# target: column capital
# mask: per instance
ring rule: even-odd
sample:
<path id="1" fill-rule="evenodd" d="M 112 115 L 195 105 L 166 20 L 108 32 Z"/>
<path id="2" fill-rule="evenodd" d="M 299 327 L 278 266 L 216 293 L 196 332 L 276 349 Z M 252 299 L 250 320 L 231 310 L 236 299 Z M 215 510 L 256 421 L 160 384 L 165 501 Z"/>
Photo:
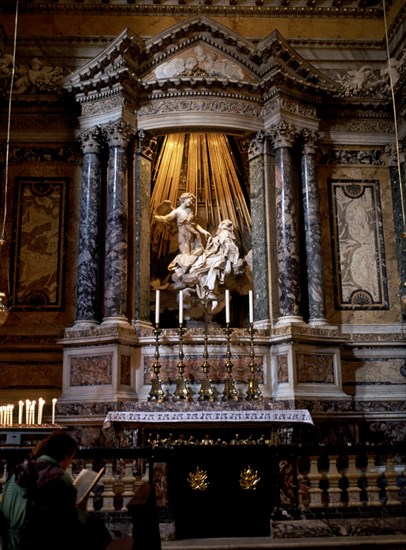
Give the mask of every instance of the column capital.
<path id="1" fill-rule="evenodd" d="M 82 150 L 84 154 L 89 153 L 97 153 L 100 151 L 101 143 L 101 132 L 100 127 L 96 126 L 96 127 L 85 131 L 81 131 L 77 136 L 77 138 L 80 143 Z"/>
<path id="2" fill-rule="evenodd" d="M 271 126 L 268 133 L 269 138 L 272 140 L 274 148 L 288 147 L 291 148 L 298 134 L 297 128 L 291 123 L 281 122 Z"/>
<path id="3" fill-rule="evenodd" d="M 114 122 L 108 124 L 103 127 L 104 133 L 109 146 L 114 147 L 126 147 L 131 136 L 135 133 L 135 129 L 130 125 L 122 120 Z"/>
<path id="4" fill-rule="evenodd" d="M 302 129 L 300 134 L 302 142 L 302 150 L 304 154 L 315 154 L 318 145 L 320 141 L 324 138 L 324 133 L 304 128 Z"/>

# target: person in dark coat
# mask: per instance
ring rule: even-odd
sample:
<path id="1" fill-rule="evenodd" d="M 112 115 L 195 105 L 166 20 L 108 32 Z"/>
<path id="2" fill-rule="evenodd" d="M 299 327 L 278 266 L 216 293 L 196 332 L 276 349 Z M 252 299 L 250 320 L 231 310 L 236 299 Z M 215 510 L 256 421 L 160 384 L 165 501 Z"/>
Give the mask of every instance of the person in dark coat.
<path id="1" fill-rule="evenodd" d="M 5 535 L 3 535 L 3 550 L 80 550 L 84 549 L 103 550 L 112 539 L 103 523 L 99 524 L 87 513 L 85 504 L 79 508 L 76 504 L 76 489 L 69 474 L 65 471 L 72 462 L 77 450 L 76 442 L 63 430 L 58 430 L 44 440 L 33 450 L 32 459 L 26 461 L 18 468 L 5 485 L 2 497 L 1 508 L 3 520 L 6 524 Z"/>

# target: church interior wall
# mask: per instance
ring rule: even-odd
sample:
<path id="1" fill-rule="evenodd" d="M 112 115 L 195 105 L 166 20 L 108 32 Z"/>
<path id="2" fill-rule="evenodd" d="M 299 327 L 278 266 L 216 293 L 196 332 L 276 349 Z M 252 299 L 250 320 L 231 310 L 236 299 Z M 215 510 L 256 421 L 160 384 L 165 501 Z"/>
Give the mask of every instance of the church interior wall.
<path id="1" fill-rule="evenodd" d="M 242 83 L 242 77 L 219 85 L 181 81 L 181 75 L 153 87 L 160 63 L 188 57 L 187 40 L 189 13 L 154 14 L 152 3 L 147 14 L 130 15 L 120 10 L 106 23 L 105 15 L 51 15 L 22 13 L 20 26 L 18 64 L 29 65 L 35 56 L 51 67 L 63 67 L 64 88 L 45 93 L 34 86 L 14 95 L 7 203 L 8 216 L 0 269 L 0 289 L 9 292 L 11 307 L 7 321 L 0 329 L 0 403 L 45 398 L 49 417 L 51 399 L 58 397 L 58 421 L 74 428 L 86 446 L 104 441 L 103 420 L 111 409 L 134 411 L 153 408 L 150 392 L 160 334 L 159 357 L 164 389 L 173 395 L 178 373 L 179 353 L 178 311 L 173 307 L 159 318 L 166 324 L 161 333 L 154 332 L 155 288 L 151 287 L 149 203 L 156 158 L 152 146 L 163 134 L 213 131 L 234 136 L 244 148 L 245 195 L 255 202 L 255 225 L 263 224 L 257 240 L 260 259 L 267 272 L 252 276 L 256 302 L 255 353 L 262 399 L 272 408 L 308 409 L 316 422 L 320 443 L 342 443 L 348 437 L 360 441 L 398 442 L 404 439 L 405 397 L 406 390 L 404 261 L 401 220 L 394 218 L 394 206 L 399 202 L 394 165 L 386 149 L 395 147 L 392 114 L 385 95 L 374 96 L 366 82 L 379 83 L 386 53 L 383 47 L 384 27 L 374 10 L 361 17 L 283 17 L 279 12 L 258 16 L 209 13 L 204 46 L 231 60 L 254 87 Z M 78 138 L 81 132 L 103 131 L 118 119 L 132 128 L 127 144 L 128 221 L 127 280 L 122 315 L 105 320 L 105 259 L 99 261 L 97 317 L 87 325 L 77 318 L 78 289 L 83 283 L 78 275 L 84 158 L 86 148 Z M 297 319 L 284 323 L 279 307 L 277 249 L 276 172 L 282 165 L 271 130 L 283 121 L 294 124 L 298 136 L 305 130 L 320 132 L 316 156 L 322 262 L 322 292 L 326 319 L 312 325 L 306 288 Z M 248 317 L 248 292 L 234 299 L 231 345 L 227 350 L 224 312 L 209 324 L 211 377 L 219 393 L 225 389 L 226 353 L 230 351 L 240 397 L 246 391 L 250 364 L 250 337 Z M 269 86 L 267 102 L 261 95 L 261 71 L 243 50 L 247 41 L 263 49 L 275 28 L 293 51 L 283 59 L 297 55 L 314 70 L 312 84 Z M 142 61 L 132 59 L 134 73 L 115 96 L 102 79 L 104 54 L 126 27 L 135 35 L 130 41 L 148 46 Z M 188 318 L 184 344 L 185 374 L 197 396 L 205 347 L 205 323 Z M 103 259 L 108 211 L 107 192 L 111 146 L 106 140 L 97 152 L 101 167 L 100 255 Z M 10 10 L 0 17 L 0 56 L 10 51 L 13 23 Z M 404 37 L 396 24 L 391 36 L 391 49 L 398 61 L 403 85 L 405 74 Z M 295 144 L 290 168 L 297 202 L 301 202 L 301 148 Z M 22 286 L 35 289 L 38 279 L 56 303 L 44 303 L 40 292 L 18 306 L 19 274 Z M 37 183 L 44 189 L 55 184 L 54 202 L 44 205 Z M 7 102 L 4 86 L 0 83 L 0 118 L 5 129 Z M 303 216 L 299 226 L 300 257 L 305 258 Z M 261 153 L 251 158 L 254 140 L 265 144 Z M 300 281 L 305 287 L 310 276 L 302 263 Z M 179 404 L 164 400 L 158 407 L 175 409 Z M 26 182 L 26 195 L 17 196 L 16 187 Z M 2 167 L 4 172 L 5 133 L 2 129 Z M 142 80 L 146 91 L 137 96 L 136 87 Z M 403 11 L 398 0 L 394 1 L 391 9 Z M 29 275 L 22 276 L 24 255 Z M 165 305 L 165 287 L 161 287 L 161 304 Z M 46 244 L 53 245 L 47 262 Z M 165 2 L 155 9 L 165 12 Z M 34 27 L 40 40 L 31 36 Z M 252 404 L 242 400 L 242 409 Z M 86 86 L 95 86 L 89 95 Z M 401 135 L 405 135 L 403 117 Z"/>

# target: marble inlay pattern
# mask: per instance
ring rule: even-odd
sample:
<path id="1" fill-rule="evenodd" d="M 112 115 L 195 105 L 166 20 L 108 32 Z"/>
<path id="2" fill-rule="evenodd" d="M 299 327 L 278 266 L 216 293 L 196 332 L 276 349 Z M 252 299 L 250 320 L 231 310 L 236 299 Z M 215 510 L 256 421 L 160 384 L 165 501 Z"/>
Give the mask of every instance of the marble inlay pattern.
<path id="1" fill-rule="evenodd" d="M 69 182 L 69 178 L 17 178 L 15 183 L 17 208 L 15 222 L 15 230 L 16 238 L 14 247 L 13 284 L 12 304 L 14 308 L 35 308 L 60 310 L 63 306 L 64 271 L 65 221 L 67 198 Z"/>
<path id="2" fill-rule="evenodd" d="M 130 356 L 126 355 L 121 355 L 120 376 L 120 384 L 125 385 L 130 385 L 131 383 L 131 360 Z"/>
<path id="3" fill-rule="evenodd" d="M 387 286 L 382 219 L 379 191 L 379 183 L 376 179 L 371 181 L 361 180 L 331 180 L 331 187 L 334 245 L 335 258 L 334 256 L 337 291 L 336 299 L 338 309 L 388 309 Z"/>
<path id="4" fill-rule="evenodd" d="M 276 356 L 277 370 L 277 375 L 278 383 L 288 383 L 289 381 L 288 364 L 288 355 L 286 354 L 279 354 Z"/>
<path id="5" fill-rule="evenodd" d="M 104 385 L 112 383 L 112 354 L 107 355 L 89 356 L 75 357 L 71 357 L 70 361 L 71 365 L 70 374 L 70 386 L 83 386 Z"/>
<path id="6" fill-rule="evenodd" d="M 296 353 L 297 371 L 297 383 L 324 383 L 333 384 L 335 383 L 334 370 L 334 356 L 330 354 L 312 354 Z"/>

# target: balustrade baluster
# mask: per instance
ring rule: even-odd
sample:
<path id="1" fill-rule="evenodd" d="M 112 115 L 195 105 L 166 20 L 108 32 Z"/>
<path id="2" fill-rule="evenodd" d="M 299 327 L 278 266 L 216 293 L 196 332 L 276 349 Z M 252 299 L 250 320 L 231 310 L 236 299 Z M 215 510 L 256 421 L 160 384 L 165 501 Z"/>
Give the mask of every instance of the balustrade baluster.
<path id="1" fill-rule="evenodd" d="M 360 472 L 356 466 L 356 457 L 351 455 L 348 459 L 347 477 L 349 484 L 348 491 L 347 489 L 348 497 L 348 502 L 349 506 L 361 506 L 360 495 L 360 489 L 358 485 L 358 481 L 360 476 Z"/>
<path id="2" fill-rule="evenodd" d="M 124 483 L 123 502 L 123 506 L 122 511 L 128 511 L 127 505 L 134 495 L 134 486 L 135 478 L 133 472 L 133 463 L 128 461 L 125 465 L 124 474 L 121 481 Z"/>
<path id="3" fill-rule="evenodd" d="M 335 455 L 330 457 L 329 468 L 326 474 L 329 483 L 328 490 L 328 507 L 334 507 L 342 505 L 340 497 L 341 492 L 339 486 L 340 475 L 337 468 L 337 458 L 339 458 Z"/>
<path id="4" fill-rule="evenodd" d="M 111 512 L 115 510 L 114 502 L 114 498 L 115 494 L 113 490 L 113 486 L 116 480 L 113 474 L 113 465 L 111 461 L 106 463 L 104 475 L 102 481 L 104 488 L 102 496 L 103 496 L 103 503 L 101 511 L 106 512 Z"/>
<path id="5" fill-rule="evenodd" d="M 318 461 L 316 457 L 311 457 L 310 462 L 310 468 L 308 476 L 309 482 L 310 480 L 309 495 L 310 507 L 316 507 L 321 506 L 321 490 L 319 484 L 320 474 L 318 468 Z"/>
<path id="6" fill-rule="evenodd" d="M 393 456 L 387 457 L 387 462 L 386 477 L 388 482 L 387 489 L 387 494 L 388 498 L 387 503 L 389 505 L 395 505 L 399 504 L 399 489 L 396 483 L 398 473 L 395 470 L 395 466 Z"/>

